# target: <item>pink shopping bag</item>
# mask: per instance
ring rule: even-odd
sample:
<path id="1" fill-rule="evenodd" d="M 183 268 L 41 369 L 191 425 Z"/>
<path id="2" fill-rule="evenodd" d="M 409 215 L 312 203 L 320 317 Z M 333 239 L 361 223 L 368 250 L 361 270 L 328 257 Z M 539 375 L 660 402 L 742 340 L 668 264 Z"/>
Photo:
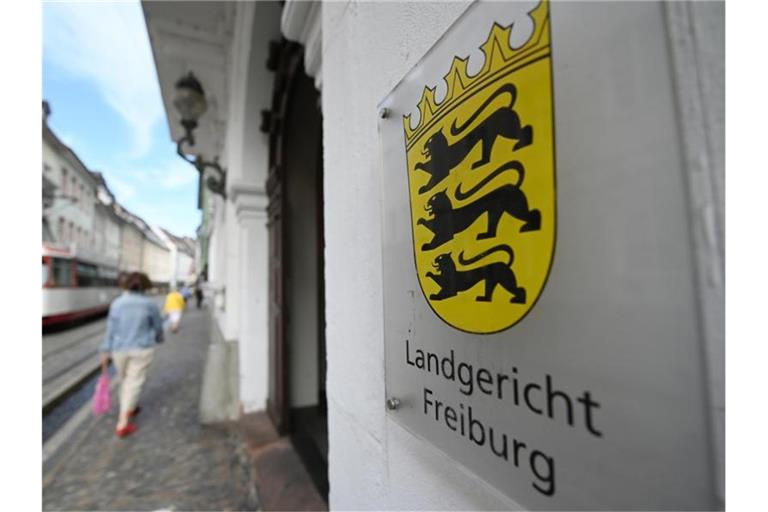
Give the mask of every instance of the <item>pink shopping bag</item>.
<path id="1" fill-rule="evenodd" d="M 110 411 L 111 409 L 110 381 L 107 373 L 101 373 L 101 374 L 96 384 L 92 402 L 92 408 L 93 414 L 97 416 Z"/>

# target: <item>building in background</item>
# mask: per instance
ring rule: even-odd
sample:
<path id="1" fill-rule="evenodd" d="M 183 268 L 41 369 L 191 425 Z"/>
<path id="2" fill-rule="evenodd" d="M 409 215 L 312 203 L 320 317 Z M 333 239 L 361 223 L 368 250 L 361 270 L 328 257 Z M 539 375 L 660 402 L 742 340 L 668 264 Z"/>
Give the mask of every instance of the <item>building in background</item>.
<path id="1" fill-rule="evenodd" d="M 103 262 L 111 267 L 118 268 L 120 262 L 121 248 L 121 242 L 120 237 L 122 220 L 115 210 L 116 201 L 107 184 L 102 174 L 98 172 L 91 172 L 97 182 L 97 190 L 94 217 L 94 226 L 93 249 L 102 256 Z"/>
<path id="2" fill-rule="evenodd" d="M 195 262 L 195 243 L 192 239 L 184 237 L 179 237 L 157 226 L 151 227 L 155 233 L 165 244 L 169 251 L 170 265 L 170 285 L 179 288 L 185 285 L 191 285 L 195 283 L 197 276 Z"/>
<path id="3" fill-rule="evenodd" d="M 134 221 L 142 233 L 142 250 L 141 271 L 147 274 L 147 275 L 154 285 L 160 288 L 165 289 L 169 288 L 172 283 L 172 266 L 171 251 L 169 247 L 145 221 L 139 217 L 135 217 Z"/>
<path id="4" fill-rule="evenodd" d="M 122 221 L 120 225 L 120 251 L 119 270 L 122 272 L 130 272 L 141 271 L 143 262 L 143 252 L 144 248 L 143 237 L 143 232 L 138 223 L 138 217 L 116 203 L 114 209 L 115 212 Z"/>
<path id="5" fill-rule="evenodd" d="M 94 239 L 94 220 L 96 200 L 97 181 L 75 153 L 55 135 L 46 122 L 51 112 L 50 106 L 44 101 L 43 108 L 42 139 L 42 156 L 44 181 L 52 182 L 56 189 L 51 206 L 44 210 L 44 224 L 48 224 L 57 244 L 87 259 L 98 260 L 101 255 L 91 249 Z"/>
<path id="6" fill-rule="evenodd" d="M 43 166 L 42 183 L 42 238 L 43 242 L 51 243 L 55 243 L 56 238 L 49 223 L 49 219 L 45 212 L 55 205 L 55 197 L 57 186 L 49 176 L 52 174 L 50 167 L 44 164 Z"/>
<path id="7" fill-rule="evenodd" d="M 157 234 L 159 228 L 153 229 L 140 217 L 129 211 L 118 203 L 101 172 L 90 171 L 73 150 L 63 143 L 49 127 L 47 121 L 51 111 L 49 104 L 43 101 L 42 141 L 43 168 L 42 175 L 42 239 L 51 251 L 109 270 L 109 273 L 141 271 L 147 273 L 154 284 L 164 289 L 175 281 L 193 282 L 197 275 L 195 255 L 198 243 L 191 238 L 179 237 L 163 229 L 170 239 L 168 243 Z M 71 283 L 78 283 L 74 277 Z"/>

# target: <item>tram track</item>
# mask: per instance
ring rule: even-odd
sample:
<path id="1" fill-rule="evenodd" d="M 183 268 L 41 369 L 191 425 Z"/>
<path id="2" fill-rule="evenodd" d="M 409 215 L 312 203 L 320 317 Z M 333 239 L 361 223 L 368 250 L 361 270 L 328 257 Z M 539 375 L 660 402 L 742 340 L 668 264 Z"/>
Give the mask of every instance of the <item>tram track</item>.
<path id="1" fill-rule="evenodd" d="M 45 415 L 62 402 L 72 393 L 78 389 L 80 385 L 96 374 L 100 370 L 100 365 L 96 359 L 96 353 L 83 359 L 77 369 L 77 370 L 68 375 L 66 380 L 61 379 L 63 382 L 47 394 L 43 393 L 42 413 Z"/>
<path id="2" fill-rule="evenodd" d="M 72 415 L 88 401 L 88 396 L 99 371 L 98 348 L 107 323 L 102 320 L 43 336 L 43 345 L 42 364 L 43 368 L 42 383 L 42 412 L 44 440 L 49 438 L 70 419 Z"/>
<path id="3" fill-rule="evenodd" d="M 96 350 L 89 350 L 85 355 L 81 357 L 43 378 L 43 385 L 45 386 L 46 383 L 50 383 L 71 370 L 81 365 L 85 362 L 90 359 L 95 361 L 98 353 Z"/>
<path id="4" fill-rule="evenodd" d="M 43 361 L 50 357 L 63 352 L 95 337 L 103 333 L 103 326 L 96 326 L 98 327 L 90 331 L 70 342 L 62 344 L 61 346 L 53 347 L 47 349 L 43 347 Z"/>

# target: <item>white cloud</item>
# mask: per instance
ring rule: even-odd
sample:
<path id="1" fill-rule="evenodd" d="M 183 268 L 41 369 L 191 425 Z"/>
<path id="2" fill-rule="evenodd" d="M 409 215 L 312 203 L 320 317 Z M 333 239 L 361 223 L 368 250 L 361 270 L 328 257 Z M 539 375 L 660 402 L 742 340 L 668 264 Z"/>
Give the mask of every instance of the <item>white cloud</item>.
<path id="1" fill-rule="evenodd" d="M 174 154 L 160 163 L 148 163 L 137 166 L 105 166 L 106 173 L 105 177 L 109 186 L 112 187 L 113 182 L 120 181 L 124 188 L 131 187 L 134 192 L 162 189 L 172 191 L 176 191 L 197 182 L 198 176 L 194 167 L 179 158 Z"/>
<path id="2" fill-rule="evenodd" d="M 198 174 L 194 167 L 187 163 L 180 160 L 163 168 L 158 171 L 161 186 L 167 189 L 173 189 L 186 186 L 194 182 L 198 179 Z"/>
<path id="3" fill-rule="evenodd" d="M 145 23 L 139 2 L 68 2 L 64 3 L 43 3 L 43 44 L 45 53 L 52 63 L 75 76 L 94 82 L 105 100 L 125 121 L 133 132 L 134 139 L 131 157 L 137 158 L 146 154 L 151 147 L 153 126 L 163 118 L 163 108 Z"/>

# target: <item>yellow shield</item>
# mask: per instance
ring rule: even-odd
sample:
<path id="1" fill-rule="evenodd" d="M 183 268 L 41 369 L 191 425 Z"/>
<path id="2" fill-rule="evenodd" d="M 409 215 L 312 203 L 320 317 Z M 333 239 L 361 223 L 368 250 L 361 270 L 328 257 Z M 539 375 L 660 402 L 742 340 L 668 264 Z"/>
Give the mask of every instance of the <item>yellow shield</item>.
<path id="1" fill-rule="evenodd" d="M 472 77 L 467 74 L 467 58 L 455 57 L 445 78 L 448 94 L 437 104 L 434 89 L 426 87 L 418 106 L 421 118 L 414 128 L 408 115 L 404 119 L 414 250 L 416 268 L 422 291 L 436 314 L 448 324 L 463 331 L 481 334 L 495 333 L 515 325 L 531 310 L 543 290 L 553 257 L 556 228 L 556 208 L 551 55 L 548 1 L 543 1 L 529 14 L 535 25 L 527 42 L 515 50 L 509 45 L 511 26 L 492 25 L 481 49 L 486 58 L 482 70 Z"/>

